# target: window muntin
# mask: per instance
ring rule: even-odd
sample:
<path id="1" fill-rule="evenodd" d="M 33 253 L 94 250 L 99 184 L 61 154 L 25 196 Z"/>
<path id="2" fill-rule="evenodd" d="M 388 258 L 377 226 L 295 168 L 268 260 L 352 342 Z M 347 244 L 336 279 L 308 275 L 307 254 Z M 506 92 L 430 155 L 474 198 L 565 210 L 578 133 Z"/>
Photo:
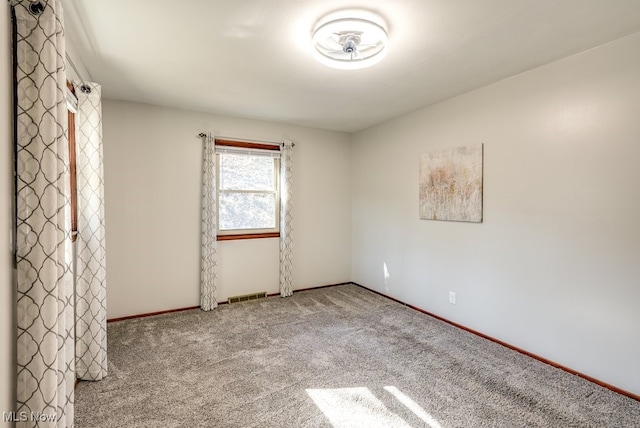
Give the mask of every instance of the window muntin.
<path id="1" fill-rule="evenodd" d="M 231 235 L 241 235 L 245 238 L 251 235 L 277 234 L 279 230 L 279 164 L 278 151 L 242 150 L 236 150 L 224 147 L 216 148 L 217 153 L 218 189 L 218 235 L 227 238 Z"/>

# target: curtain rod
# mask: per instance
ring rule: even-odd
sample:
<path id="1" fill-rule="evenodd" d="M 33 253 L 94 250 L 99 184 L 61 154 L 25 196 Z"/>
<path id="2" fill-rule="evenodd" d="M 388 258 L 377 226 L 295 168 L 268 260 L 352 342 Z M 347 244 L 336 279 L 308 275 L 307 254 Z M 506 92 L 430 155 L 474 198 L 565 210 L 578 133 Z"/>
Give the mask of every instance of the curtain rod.
<path id="1" fill-rule="evenodd" d="M 78 78 L 82 80 L 83 82 L 87 82 L 88 81 L 79 71 L 76 66 L 71 59 L 71 58 L 66 52 L 65 54 L 66 60 L 70 66 L 75 72 Z"/>
<path id="2" fill-rule="evenodd" d="M 241 139 L 234 137 L 228 137 L 215 135 L 214 138 L 217 139 L 233 141 L 244 142 L 253 142 L 265 144 L 276 145 L 280 146 L 282 142 L 276 142 L 264 140 L 252 139 Z M 198 137 L 201 138 L 205 137 L 207 134 L 203 132 L 202 132 L 198 134 Z M 295 143 L 292 143 L 292 147 L 295 147 Z"/>

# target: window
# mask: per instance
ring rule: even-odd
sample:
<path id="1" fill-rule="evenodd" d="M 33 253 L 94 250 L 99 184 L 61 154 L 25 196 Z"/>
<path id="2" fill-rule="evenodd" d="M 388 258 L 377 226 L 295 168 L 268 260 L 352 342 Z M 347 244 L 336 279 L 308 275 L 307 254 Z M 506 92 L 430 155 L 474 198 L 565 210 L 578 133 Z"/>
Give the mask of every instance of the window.
<path id="1" fill-rule="evenodd" d="M 279 210 L 280 206 L 279 187 L 279 146 L 226 140 L 216 140 L 218 203 L 218 240 L 279 237 Z"/>

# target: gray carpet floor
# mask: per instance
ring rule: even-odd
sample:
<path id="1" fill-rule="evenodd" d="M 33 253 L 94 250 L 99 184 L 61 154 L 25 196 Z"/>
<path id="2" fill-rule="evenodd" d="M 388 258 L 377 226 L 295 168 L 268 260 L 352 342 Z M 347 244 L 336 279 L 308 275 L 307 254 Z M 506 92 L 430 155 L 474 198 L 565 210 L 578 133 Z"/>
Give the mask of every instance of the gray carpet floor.
<path id="1" fill-rule="evenodd" d="M 76 389 L 76 427 L 404 427 L 640 427 L 640 403 L 425 315 L 354 285 L 346 285 L 295 293 L 290 299 L 275 297 L 222 306 L 211 312 L 193 310 L 108 324 L 109 376 L 99 382 L 81 382 Z"/>

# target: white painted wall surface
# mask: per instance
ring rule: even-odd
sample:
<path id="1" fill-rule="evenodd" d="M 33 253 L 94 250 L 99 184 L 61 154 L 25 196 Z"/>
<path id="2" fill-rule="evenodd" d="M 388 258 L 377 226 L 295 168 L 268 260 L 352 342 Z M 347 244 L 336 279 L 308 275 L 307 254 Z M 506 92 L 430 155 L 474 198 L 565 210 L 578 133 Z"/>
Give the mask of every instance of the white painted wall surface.
<path id="1" fill-rule="evenodd" d="M 352 277 L 354 281 L 624 389 L 640 395 L 640 190 L 640 107 L 640 33 L 511 78 L 355 134 L 353 138 L 352 162 Z M 420 154 L 430 150 L 484 142 L 484 224 L 418 220 L 418 167 Z M 448 291 L 457 292 L 457 305 L 448 304 Z M 384 265 L 390 274 L 385 280 Z"/>
<path id="2" fill-rule="evenodd" d="M 107 264 L 107 296 L 108 318 L 199 305 L 201 142 L 196 136 L 199 132 L 211 130 L 221 136 L 276 141 L 288 138 L 296 142 L 293 153 L 294 205 L 294 289 L 350 281 L 351 204 L 349 180 L 349 134 L 292 126 L 112 100 L 103 100 L 103 114 Z M 277 294 L 279 277 L 278 239 L 259 240 L 218 242 L 219 260 L 218 301 L 224 301 L 230 296 L 261 291 Z"/>
<path id="3" fill-rule="evenodd" d="M 15 331 L 14 290 L 12 254 L 12 233 L 13 155 L 12 133 L 13 123 L 12 97 L 13 99 L 12 79 L 9 6 L 6 2 L 0 6 L 0 68 L 0 202 L 0 377 L 0 413 L 15 410 L 15 365 Z"/>

